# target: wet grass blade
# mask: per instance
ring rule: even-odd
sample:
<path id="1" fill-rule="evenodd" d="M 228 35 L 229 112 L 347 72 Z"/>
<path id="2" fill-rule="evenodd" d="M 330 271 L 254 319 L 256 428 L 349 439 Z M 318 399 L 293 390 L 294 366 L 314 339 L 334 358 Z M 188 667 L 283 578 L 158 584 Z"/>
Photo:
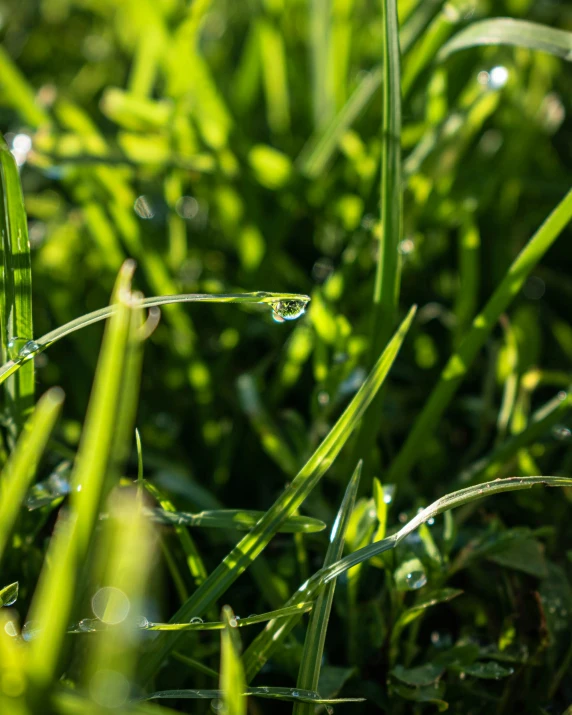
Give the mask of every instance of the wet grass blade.
<path id="1" fill-rule="evenodd" d="M 354 398 L 320 445 L 289 486 L 253 529 L 243 538 L 201 586 L 173 617 L 172 621 L 182 621 L 206 612 L 215 602 L 261 553 L 283 523 L 302 503 L 329 468 L 369 406 L 383 383 L 397 355 L 414 317 L 416 308 L 412 308 Z M 142 669 L 143 678 L 147 680 L 154 674 L 170 651 L 175 647 L 177 641 L 174 637 L 168 643 L 164 638 L 158 638 L 154 649 L 149 653 Z"/>
<path id="2" fill-rule="evenodd" d="M 245 715 L 247 702 L 244 694 L 246 687 L 244 672 L 240 655 L 240 639 L 236 631 L 237 621 L 232 610 L 229 606 L 224 606 L 222 613 L 224 624 L 224 629 L 221 635 L 221 661 L 220 686 L 222 693 L 222 703 L 224 712 L 228 715 Z"/>
<path id="3" fill-rule="evenodd" d="M 8 463 L 3 471 L 2 476 L 0 507 L 0 558 L 3 554 L 12 529 L 15 523 L 27 492 L 34 477 L 37 465 L 43 453 L 61 409 L 64 397 L 62 391 L 58 388 L 52 388 L 40 400 L 33 414 L 24 430 Z"/>
<path id="4" fill-rule="evenodd" d="M 237 623 L 235 627 L 245 627 L 276 619 L 286 618 L 295 615 L 301 615 L 312 610 L 314 604 L 302 602 L 294 606 L 285 607 L 277 610 L 261 614 L 251 616 L 242 619 L 236 618 Z M 225 625 L 223 621 L 204 622 L 199 618 L 194 618 L 191 622 L 181 623 L 150 623 L 145 626 L 146 630 L 157 631 L 190 631 L 219 630 L 223 629 Z M 83 631 L 73 631 L 78 633 Z"/>
<path id="5" fill-rule="evenodd" d="M 183 294 L 159 296 L 141 299 L 141 307 L 146 308 L 175 304 L 200 302 L 205 303 L 260 303 L 267 304 L 272 307 L 285 302 L 305 304 L 310 301 L 309 296 L 298 294 L 263 292 L 224 294 Z M 117 310 L 116 306 L 110 305 L 79 317 L 35 340 L 36 349 L 28 357 L 9 361 L 0 368 L 0 384 L 27 363 L 32 357 L 67 335 L 94 323 L 107 319 Z"/>
<path id="6" fill-rule="evenodd" d="M 334 581 L 326 586 L 316 600 L 308 626 L 297 681 L 297 687 L 304 690 L 317 691 L 326 635 L 335 589 L 336 582 Z M 342 557 L 346 532 L 354 506 L 361 474 L 361 463 L 359 463 L 351 479 L 334 523 L 330 538 L 330 542 L 324 562 L 325 567 L 329 566 Z M 297 704 L 293 708 L 293 715 L 312 715 L 314 711 L 311 704 Z"/>
<path id="7" fill-rule="evenodd" d="M 572 33 L 537 23 L 509 18 L 494 18 L 473 23 L 459 32 L 440 49 L 438 60 L 443 60 L 456 52 L 477 46 L 488 45 L 506 45 L 537 50 L 549 53 L 568 61 L 572 61 Z"/>
<path id="8" fill-rule="evenodd" d="M 398 483 L 404 481 L 408 476 L 411 469 L 422 456 L 424 447 L 429 437 L 437 426 L 443 413 L 448 406 L 467 373 L 472 363 L 496 324 L 500 316 L 519 292 L 529 274 L 572 219 L 572 191 L 570 191 L 550 215 L 515 259 L 501 282 L 483 309 L 476 317 L 457 350 L 449 359 L 442 372 L 438 382 L 417 419 L 398 455 L 391 464 L 386 481 Z"/>
<path id="9" fill-rule="evenodd" d="M 295 703 L 302 702 L 314 705 L 329 704 L 333 705 L 354 702 L 363 702 L 365 698 L 337 698 L 333 699 L 323 698 L 315 691 L 300 690 L 293 688 L 270 687 L 247 688 L 242 695 Z M 149 695 L 146 699 L 200 699 L 219 700 L 223 694 L 222 690 L 181 690 L 158 691 Z"/>
<path id="10" fill-rule="evenodd" d="M 0 268 L 2 281 L 0 301 L 1 309 L 1 350 L 4 361 L 12 357 L 11 351 L 28 350 L 33 336 L 32 311 L 32 285 L 30 247 L 28 237 L 27 221 L 19 175 L 16 163 L 3 138 L 0 137 L 0 216 L 2 240 L 2 260 Z M 6 383 L 6 393 L 10 417 L 12 421 L 12 438 L 17 437 L 34 403 L 34 394 L 35 382 L 33 361 L 27 361 L 23 369 Z"/>
<path id="11" fill-rule="evenodd" d="M 150 512 L 150 516 L 156 521 L 164 524 L 183 525 L 191 527 L 218 528 L 226 528 L 242 530 L 250 530 L 264 515 L 263 511 L 231 509 L 208 511 L 194 514 L 185 512 L 177 512 L 155 509 Z M 324 522 L 314 518 L 303 516 L 290 516 L 280 527 L 278 533 L 314 533 L 322 531 L 326 526 Z"/>

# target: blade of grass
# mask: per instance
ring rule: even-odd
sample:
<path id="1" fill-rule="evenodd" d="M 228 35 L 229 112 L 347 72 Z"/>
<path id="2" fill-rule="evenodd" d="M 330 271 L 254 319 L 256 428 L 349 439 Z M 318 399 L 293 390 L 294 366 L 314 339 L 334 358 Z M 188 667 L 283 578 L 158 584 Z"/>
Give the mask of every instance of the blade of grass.
<path id="1" fill-rule="evenodd" d="M 525 48 L 547 52 L 568 61 L 572 61 L 572 32 L 561 30 L 537 23 L 509 18 L 494 18 L 473 23 L 459 32 L 441 48 L 438 58 L 441 62 L 457 51 L 483 45 L 506 45 Z"/>
<path id="2" fill-rule="evenodd" d="M 33 337 L 32 310 L 32 285 L 30 247 L 28 237 L 27 221 L 19 175 L 15 160 L 2 137 L 0 137 L 0 213 L 2 240 L 2 264 L 1 268 L 2 294 L 0 303 L 2 311 L 1 319 L 2 325 L 1 346 L 4 359 L 12 358 L 11 351 L 23 349 Z M 34 403 L 35 378 L 33 361 L 29 361 L 21 371 L 6 383 L 6 393 L 12 425 L 12 438 L 17 437 Z"/>
<path id="3" fill-rule="evenodd" d="M 261 292 L 252 293 L 226 294 L 184 294 L 160 296 L 146 298 L 141 301 L 142 308 L 150 308 L 158 306 L 191 302 L 228 303 L 263 303 L 271 306 L 284 301 L 306 303 L 310 301 L 309 296 L 297 294 Z M 110 305 L 79 317 L 35 340 L 36 349 L 26 357 L 16 361 L 10 360 L 0 368 L 0 383 L 16 372 L 28 360 L 60 339 L 73 332 L 99 321 L 107 319 L 117 311 L 117 306 Z"/>
<path id="4" fill-rule="evenodd" d="M 29 85 L 23 75 L 13 62 L 4 48 L 0 46 L 0 87 L 2 91 L 3 101 L 11 106 L 16 108 L 24 121 L 34 128 L 49 122 L 49 117 L 36 101 L 33 90 Z"/>
<path id="5" fill-rule="evenodd" d="M 317 691 L 327 629 L 334 595 L 336 582 L 334 580 L 324 588 L 316 600 L 307 629 L 297 681 L 297 687 L 304 690 Z M 355 502 L 361 474 L 361 463 L 359 463 L 349 483 L 330 535 L 330 542 L 324 562 L 325 568 L 342 557 L 346 531 Z M 313 715 L 313 709 L 310 704 L 295 704 L 292 715 Z"/>
<path id="6" fill-rule="evenodd" d="M 223 510 L 205 511 L 196 514 L 184 512 L 173 512 L 166 510 L 154 509 L 148 514 L 156 521 L 166 524 L 184 525 L 192 527 L 219 528 L 230 528 L 242 530 L 250 530 L 263 516 L 264 512 L 252 510 L 228 509 Z M 326 526 L 323 521 L 310 517 L 294 515 L 285 520 L 281 526 L 278 533 L 315 533 L 323 530 Z"/>
<path id="7" fill-rule="evenodd" d="M 412 308 L 356 395 L 320 445 L 289 486 L 253 529 L 236 546 L 173 618 L 174 621 L 187 620 L 206 611 L 248 567 L 264 549 L 281 525 L 302 503 L 331 465 L 384 381 L 395 359 L 415 314 L 415 308 Z M 146 682 L 156 671 L 177 642 L 175 638 L 168 642 L 158 637 L 154 648 L 148 655 L 141 672 Z"/>
<path id="8" fill-rule="evenodd" d="M 64 397 L 63 392 L 58 388 L 52 388 L 40 400 L 33 414 L 23 432 L 2 474 L 1 484 L 0 515 L 0 558 L 3 554 L 12 529 L 15 523 L 25 497 L 35 473 L 37 465 L 43 453 L 61 409 Z"/>
<path id="9" fill-rule="evenodd" d="M 343 698 L 335 699 L 321 698 L 316 691 L 304 691 L 292 688 L 274 687 L 247 688 L 243 693 L 244 696 L 251 696 L 273 700 L 280 700 L 288 702 L 296 702 L 310 703 L 314 705 L 328 704 L 332 705 L 353 702 L 363 702 L 365 698 Z M 223 690 L 175 690 L 159 691 L 151 694 L 145 699 L 200 699 L 219 700 L 223 695 Z"/>
<path id="10" fill-rule="evenodd" d="M 328 122 L 333 109 L 330 89 L 328 81 L 329 77 L 328 66 L 330 39 L 330 17 L 331 13 L 330 0 L 311 0 L 309 4 L 310 26 L 309 46 L 310 50 L 312 83 L 312 103 L 314 119 L 314 127 L 318 129 Z"/>
<path id="11" fill-rule="evenodd" d="M 224 711 L 227 715 L 246 715 L 246 707 L 247 703 L 244 693 L 246 686 L 240 652 L 240 639 L 236 631 L 237 621 L 232 610 L 229 606 L 224 606 L 222 613 L 224 627 L 221 638 L 220 688 L 222 692 L 222 703 Z"/>
<path id="12" fill-rule="evenodd" d="M 129 260 L 122 266 L 114 291 L 115 308 L 106 329 L 85 424 L 72 475 L 72 488 L 70 502 L 69 531 L 62 529 L 53 545 L 53 556 L 42 575 L 40 588 L 32 609 L 35 618 L 42 626 L 31 647 L 30 665 L 32 669 L 31 676 L 36 682 L 35 694 L 38 701 L 53 682 L 64 642 L 64 636 L 72 611 L 81 601 L 86 580 L 79 575 L 87 576 L 89 555 L 101 504 L 118 477 L 119 464 L 116 460 L 125 456 L 127 447 L 118 443 L 118 439 L 133 432 L 133 425 L 117 425 L 118 415 L 125 417 L 133 412 L 124 403 L 125 399 L 132 399 L 135 392 L 131 379 L 137 380 L 137 375 L 128 375 L 125 371 L 129 353 L 141 339 L 140 335 L 129 334 L 141 323 L 134 314 L 130 286 L 135 264 Z"/>
<path id="13" fill-rule="evenodd" d="M 475 319 L 456 352 L 452 355 L 442 372 L 438 382 L 412 428 L 399 453 L 390 466 L 386 481 L 398 483 L 406 480 L 412 467 L 416 464 L 423 454 L 423 447 L 438 424 L 443 413 L 452 399 L 476 356 L 490 334 L 499 318 L 521 289 L 528 275 L 564 229 L 572 218 L 572 191 L 570 191 L 550 215 L 512 263 L 504 278 L 483 309 Z"/>

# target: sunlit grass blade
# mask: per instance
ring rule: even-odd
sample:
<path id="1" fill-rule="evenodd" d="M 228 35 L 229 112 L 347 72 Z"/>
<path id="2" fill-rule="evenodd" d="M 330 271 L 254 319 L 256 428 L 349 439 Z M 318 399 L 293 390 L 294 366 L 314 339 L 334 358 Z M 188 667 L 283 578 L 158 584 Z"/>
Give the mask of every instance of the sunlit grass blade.
<path id="1" fill-rule="evenodd" d="M 1 294 L 0 298 L 1 312 L 1 351 L 4 360 L 8 360 L 21 351 L 29 353 L 33 335 L 32 312 L 32 284 L 30 246 L 28 238 L 27 220 L 18 170 L 13 156 L 2 137 L 0 137 L 0 226 L 2 237 Z M 11 424 L 12 437 L 17 437 L 34 403 L 35 378 L 33 361 L 28 361 L 23 370 L 8 381 L 5 388 Z"/>
<path id="2" fill-rule="evenodd" d="M 299 294 L 260 292 L 253 293 L 223 294 L 183 294 L 159 296 L 141 299 L 141 308 L 147 308 L 175 304 L 199 302 L 216 303 L 259 303 L 268 304 L 273 308 L 289 302 L 304 305 L 310 301 L 309 296 Z M 118 309 L 114 306 L 110 305 L 79 317 L 33 341 L 37 347 L 29 356 L 15 360 L 10 360 L 0 368 L 0 384 L 12 375 L 34 356 L 54 343 L 73 332 L 108 318 Z"/>
<path id="3" fill-rule="evenodd" d="M 192 527 L 217 528 L 228 528 L 242 530 L 250 530 L 264 516 L 264 512 L 251 510 L 230 509 L 224 510 L 204 511 L 200 513 L 174 512 L 155 509 L 150 512 L 150 516 L 155 520 L 165 524 L 184 525 Z M 323 521 L 310 517 L 294 515 L 288 518 L 280 527 L 278 533 L 315 533 L 323 530 L 326 525 Z"/>
<path id="4" fill-rule="evenodd" d="M 459 32 L 441 48 L 437 59 L 443 60 L 458 51 L 482 45 L 506 45 L 525 48 L 547 52 L 568 61 L 572 61 L 572 32 L 565 31 L 534 22 L 509 18 L 495 18 L 475 22 L 469 25 Z"/>
<path id="5" fill-rule="evenodd" d="M 402 170 L 401 161 L 401 125 L 402 121 L 401 100 L 401 66 L 399 40 L 399 29 L 396 0 L 386 0 L 382 3 L 383 49 L 383 110 L 381 184 L 381 238 L 379 243 L 373 302 L 373 317 L 370 356 L 372 363 L 388 340 L 396 323 L 399 299 L 401 267 L 398 248 L 401 239 L 403 222 Z"/>
<path id="6" fill-rule="evenodd" d="M 275 20 L 268 18 L 260 18 L 258 22 L 258 45 L 261 56 L 261 61 L 263 84 L 266 98 L 267 118 L 268 124 L 272 132 L 280 134 L 288 131 L 291 123 L 290 112 L 290 98 L 288 86 L 286 51 L 283 37 Z"/>
<path id="7" fill-rule="evenodd" d="M 382 72 L 380 68 L 375 68 L 363 79 L 354 91 L 340 112 L 335 116 L 324 130 L 312 135 L 300 153 L 296 161 L 299 171 L 310 179 L 314 179 L 321 175 L 328 165 L 342 136 L 362 112 L 382 83 Z"/>
<path id="8" fill-rule="evenodd" d="M 5 49 L 0 46 L 0 85 L 3 102 L 17 109 L 24 121 L 33 127 L 49 122 L 49 117 L 36 100 L 32 89 L 21 72 L 15 65 Z"/>
<path id="9" fill-rule="evenodd" d="M 64 635 L 72 613 L 82 598 L 85 584 L 80 578 L 80 573 L 87 575 L 88 566 L 87 559 L 92 547 L 93 537 L 101 505 L 118 477 L 118 465 L 127 455 L 127 445 L 120 442 L 127 440 L 133 432 L 133 425 L 128 425 L 128 418 L 133 419 L 133 407 L 125 404 L 135 399 L 134 383 L 138 381 L 136 352 L 141 348 L 141 310 L 133 310 L 133 300 L 130 289 L 134 265 L 131 261 L 122 267 L 114 292 L 115 308 L 106 329 L 84 429 L 73 472 L 69 515 L 56 535 L 32 610 L 33 618 L 39 625 L 38 634 L 33 643 L 30 659 L 30 677 L 36 682 L 35 697 L 40 700 L 53 681 L 64 643 Z M 124 420 L 121 426 L 117 422 L 120 416 Z M 49 658 L 44 655 L 46 650 L 50 653 Z"/>
<path id="10" fill-rule="evenodd" d="M 329 468 L 382 385 L 397 355 L 414 317 L 416 308 L 412 308 L 356 395 L 320 445 L 289 486 L 253 529 L 236 546 L 200 587 L 172 618 L 173 622 L 187 620 L 192 616 L 199 616 L 211 606 L 262 552 L 283 522 L 295 512 Z M 168 642 L 163 638 L 159 638 L 153 650 L 149 653 L 142 669 L 142 673 L 145 680 L 151 677 L 177 642 L 174 637 Z"/>
<path id="11" fill-rule="evenodd" d="M 440 418 L 452 399 L 477 355 L 500 317 L 521 289 L 528 275 L 572 219 L 572 191 L 570 191 L 545 221 L 515 259 L 501 282 L 483 309 L 476 317 L 457 350 L 449 359 L 442 372 L 438 382 L 412 428 L 399 453 L 390 466 L 386 481 L 397 483 L 406 480 L 412 467 L 418 462 L 429 437 L 439 424 Z"/>
<path id="12" fill-rule="evenodd" d="M 326 586 L 316 600 L 308 625 L 297 681 L 297 687 L 304 690 L 317 691 L 327 630 L 335 589 L 335 580 Z M 325 568 L 342 557 L 346 531 L 355 502 L 361 474 L 361 463 L 359 463 L 350 481 L 335 521 L 330 538 L 330 542 L 324 562 Z M 304 704 L 296 704 L 293 711 L 293 715 L 312 715 L 313 711 L 312 705 Z"/>
<path id="13" fill-rule="evenodd" d="M 2 556 L 30 485 L 35 475 L 36 468 L 47 444 L 63 403 L 63 392 L 58 388 L 52 388 L 39 401 L 33 414 L 25 428 L 2 474 L 0 506 L 0 557 Z"/>
<path id="14" fill-rule="evenodd" d="M 87 663 L 83 681 L 84 688 L 94 702 L 107 708 L 117 708 L 123 705 L 129 695 L 140 648 L 138 627 L 145 607 L 144 597 L 148 580 L 153 564 L 153 537 L 149 521 L 142 514 L 135 490 L 131 492 L 121 492 L 112 494 L 112 518 L 108 521 L 99 541 L 97 557 L 93 574 L 102 587 L 93 594 L 90 605 L 94 616 L 102 623 L 111 625 L 109 629 L 89 641 Z M 132 558 L 137 552 L 137 559 Z"/>
<path id="15" fill-rule="evenodd" d="M 330 0 L 312 0 L 308 3 L 310 32 L 309 37 L 309 44 L 312 74 L 312 103 L 314 119 L 314 127 L 319 128 L 330 119 L 331 112 L 333 108 L 331 100 L 331 88 L 328 83 L 329 76 L 328 67 L 330 36 L 330 17 L 331 13 Z"/>
<path id="16" fill-rule="evenodd" d="M 236 631 L 237 620 L 229 606 L 224 606 L 222 614 L 224 623 L 224 627 L 221 637 L 221 653 L 220 686 L 222 693 L 222 701 L 224 712 L 230 715 L 245 715 L 247 702 L 244 694 L 246 687 L 242 662 L 240 656 L 240 639 Z"/>
<path id="17" fill-rule="evenodd" d="M 17 632 L 16 620 L 10 611 L 3 609 L 0 612 L 0 670 L 4 682 L 9 684 L 8 688 L 4 687 L 0 691 L 0 711 L 16 715 L 33 715 L 26 700 L 25 659 L 25 652 L 16 638 Z M 10 688 L 10 684 L 15 684 L 15 688 Z"/>

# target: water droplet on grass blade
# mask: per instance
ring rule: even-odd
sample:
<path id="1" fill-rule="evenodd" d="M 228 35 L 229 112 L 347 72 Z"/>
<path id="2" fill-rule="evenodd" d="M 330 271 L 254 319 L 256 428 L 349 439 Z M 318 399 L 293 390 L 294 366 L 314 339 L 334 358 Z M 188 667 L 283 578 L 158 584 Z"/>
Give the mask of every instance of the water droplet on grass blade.
<path id="1" fill-rule="evenodd" d="M 190 621 L 191 624 L 203 624 L 203 619 L 199 617 L 193 617 Z"/>
<path id="2" fill-rule="evenodd" d="M 137 627 L 143 629 L 147 629 L 150 625 L 148 620 L 146 617 L 142 616 L 137 619 L 136 623 Z"/>
<path id="3" fill-rule="evenodd" d="M 291 320 L 295 320 L 301 316 L 305 311 L 308 301 L 295 299 L 285 299 L 276 301 L 271 304 L 273 317 L 276 322 L 282 322 Z"/>
<path id="4" fill-rule="evenodd" d="M 421 571 L 414 571 L 407 574 L 405 580 L 408 588 L 412 590 L 416 590 L 422 588 L 427 582 L 427 577 L 425 573 Z"/>
<path id="5" fill-rule="evenodd" d="M 561 441 L 565 441 L 569 440 L 572 435 L 572 432 L 566 427 L 561 425 L 557 425 L 552 428 L 552 435 L 556 440 Z"/>
<path id="6" fill-rule="evenodd" d="M 22 346 L 18 353 L 18 358 L 23 359 L 28 357 L 32 355 L 40 349 L 40 347 L 34 340 L 29 340 Z"/>
<path id="7" fill-rule="evenodd" d="M 30 641 L 34 638 L 39 634 L 41 629 L 40 625 L 38 621 L 31 620 L 31 621 L 26 622 L 22 628 L 21 634 L 23 639 L 26 641 Z"/>
<path id="8" fill-rule="evenodd" d="M 20 351 L 26 343 L 27 339 L 15 336 L 10 338 L 7 345 L 8 355 L 11 360 L 16 361 L 20 358 Z"/>
<path id="9" fill-rule="evenodd" d="M 95 619 L 84 618 L 80 621 L 78 625 L 78 630 L 85 632 L 94 632 L 96 629 L 96 624 L 99 622 Z"/>

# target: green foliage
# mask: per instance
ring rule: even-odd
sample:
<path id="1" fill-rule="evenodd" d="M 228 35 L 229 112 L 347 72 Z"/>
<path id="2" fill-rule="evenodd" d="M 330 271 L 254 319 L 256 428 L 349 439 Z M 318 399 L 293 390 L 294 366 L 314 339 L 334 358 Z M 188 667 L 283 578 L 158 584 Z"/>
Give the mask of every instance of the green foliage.
<path id="1" fill-rule="evenodd" d="M 572 27 L 566 3 L 532 3 L 527 0 L 287 0 L 159 0 L 44 0 L 40 3 L 0 1 L 0 336 L 2 399 L 0 429 L 0 712 L 28 715 L 43 713 L 283 713 L 343 712 L 568 713 L 572 699 L 571 431 L 572 333 L 569 226 L 572 216 L 570 121 Z"/>

